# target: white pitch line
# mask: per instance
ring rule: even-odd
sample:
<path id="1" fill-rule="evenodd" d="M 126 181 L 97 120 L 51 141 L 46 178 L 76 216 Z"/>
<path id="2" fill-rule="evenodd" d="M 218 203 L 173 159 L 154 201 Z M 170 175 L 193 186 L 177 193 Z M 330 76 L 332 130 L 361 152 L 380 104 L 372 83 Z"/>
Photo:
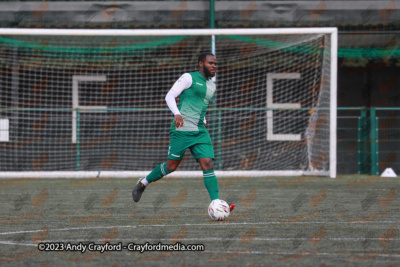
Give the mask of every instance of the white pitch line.
<path id="1" fill-rule="evenodd" d="M 263 254 L 272 255 L 295 255 L 293 256 L 299 255 L 295 252 L 288 252 L 260 251 L 249 251 L 245 250 L 247 251 L 205 251 L 201 253 L 205 253 L 226 254 L 235 254 L 239 255 L 254 254 L 260 254 L 265 255 Z M 340 254 L 334 253 L 322 253 L 318 252 L 318 253 L 307 255 L 307 257 L 316 256 L 334 256 L 336 257 Z M 374 253 L 374 257 L 400 257 L 400 254 L 383 254 L 375 255 Z M 353 256 L 352 255 L 356 256 L 361 254 L 363 253 L 359 253 L 357 254 L 353 254 L 345 255 L 349 256 Z M 303 251 L 306 252 L 308 251 Z"/>
<path id="2" fill-rule="evenodd" d="M 341 241 L 357 241 L 372 240 L 399 241 L 400 238 L 384 238 L 386 239 L 378 238 L 329 238 L 325 237 L 320 240 Z M 247 239 L 237 238 L 227 238 L 221 237 L 219 238 L 183 238 L 182 241 L 241 241 Z M 254 241 L 290 241 L 301 240 L 305 241 L 310 239 L 309 237 L 301 238 L 278 238 L 273 237 L 269 238 L 259 238 L 248 238 Z M 131 238 L 127 239 L 123 238 L 116 238 L 111 241 L 138 241 L 142 240 L 149 241 L 170 241 L 175 238 Z M 67 239 L 63 240 L 42 240 L 41 243 L 52 242 L 101 242 L 105 240 L 101 239 L 93 239 L 89 240 L 81 239 Z M 20 242 L 23 244 L 30 244 L 27 242 Z"/>
<path id="3" fill-rule="evenodd" d="M 243 251 L 219 251 L 211 250 L 213 251 L 206 250 L 200 253 L 224 254 L 237 254 L 244 255 L 248 254 L 269 255 L 297 255 L 297 253 L 286 252 L 272 251 L 251 251 L 247 250 Z M 5 241 L 0 241 L 0 244 L 9 245 L 13 245 L 32 246 L 37 247 L 37 245 L 36 244 L 16 243 Z M 339 255 L 336 253 L 325 253 L 327 252 L 321 253 L 320 252 L 310 255 L 311 256 L 333 256 L 337 257 Z M 381 254 L 377 255 L 374 255 L 374 257 L 386 257 L 390 258 L 391 257 L 400 258 L 400 254 Z M 358 254 L 345 253 L 350 255 L 347 256 L 355 255 L 354 256 L 360 255 Z M 63 241 L 59 241 L 57 242 L 61 242 Z"/>
<path id="4" fill-rule="evenodd" d="M 56 229 L 49 229 L 48 232 L 56 232 L 82 230 L 100 229 L 121 228 L 127 228 L 150 227 L 173 227 L 194 226 L 209 226 L 207 227 L 216 226 L 222 226 L 227 227 L 225 226 L 242 225 L 276 225 L 278 224 L 283 226 L 295 224 L 348 224 L 348 222 L 290 222 L 292 223 L 287 222 L 283 223 L 279 222 L 264 222 L 252 223 L 250 222 L 236 223 L 212 222 L 214 223 L 192 224 L 175 224 L 171 225 L 161 224 L 146 225 L 140 224 L 136 225 L 114 226 L 83 227 L 66 228 Z M 369 222 L 357 222 L 353 224 L 395 224 L 400 223 L 400 221 L 371 221 Z M 33 233 L 42 232 L 45 230 L 39 230 L 18 231 L 14 232 L 4 232 L 0 233 L 0 235 L 6 235 L 26 233 Z"/>
<path id="5" fill-rule="evenodd" d="M 109 229 L 114 227 L 121 228 L 135 228 L 138 226 L 100 226 L 96 227 L 80 227 L 70 228 L 54 229 L 50 229 L 45 231 L 51 232 L 57 232 L 68 231 L 81 230 L 100 229 Z M 23 233 L 32 233 L 45 232 L 44 230 L 40 229 L 42 230 L 34 230 L 24 231 L 10 232 L 6 232 L 0 233 L 0 235 L 20 234 Z"/>
<path id="6" fill-rule="evenodd" d="M 30 246 L 37 247 L 37 244 L 25 243 L 18 243 L 7 241 L 0 241 L 0 246 L 1 244 L 4 245 L 15 245 Z"/>

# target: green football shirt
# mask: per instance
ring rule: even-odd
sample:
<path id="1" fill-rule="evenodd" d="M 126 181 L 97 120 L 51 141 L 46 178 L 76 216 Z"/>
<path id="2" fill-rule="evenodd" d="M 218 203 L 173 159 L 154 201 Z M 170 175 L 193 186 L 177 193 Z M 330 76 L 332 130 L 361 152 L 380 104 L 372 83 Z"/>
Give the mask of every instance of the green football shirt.
<path id="1" fill-rule="evenodd" d="M 176 128 L 173 120 L 171 127 L 171 131 L 207 131 L 203 123 L 206 112 L 209 104 L 214 95 L 216 88 L 214 83 L 211 79 L 207 79 L 199 72 L 190 72 L 192 73 L 182 75 L 171 90 L 173 90 L 176 85 L 177 89 L 181 83 L 184 87 L 177 91 L 183 90 L 180 94 L 180 101 L 178 109 L 184 121 L 184 127 Z"/>

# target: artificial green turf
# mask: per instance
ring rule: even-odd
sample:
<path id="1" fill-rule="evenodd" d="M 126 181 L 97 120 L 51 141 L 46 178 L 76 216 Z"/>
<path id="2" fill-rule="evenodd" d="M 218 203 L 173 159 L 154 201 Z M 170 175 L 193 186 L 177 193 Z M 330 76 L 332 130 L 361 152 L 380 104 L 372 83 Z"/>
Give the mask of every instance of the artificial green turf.
<path id="1" fill-rule="evenodd" d="M 236 208 L 225 222 L 211 222 L 207 213 L 209 197 L 201 179 L 182 178 L 178 179 L 166 178 L 148 186 L 139 204 L 133 203 L 130 192 L 137 179 L 40 179 L 0 180 L 0 264 L 34 266 L 141 266 L 280 266 L 337 266 L 341 265 L 386 266 L 398 262 L 400 255 L 399 222 L 399 188 L 397 178 L 383 178 L 366 176 L 348 176 L 335 179 L 318 177 L 278 178 L 220 178 L 220 198 L 237 204 Z M 95 252 L 39 252 L 36 244 L 42 242 L 100 243 L 154 243 L 173 244 L 178 241 L 187 244 L 204 244 L 206 250 L 202 252 L 132 252 L 128 251 L 103 253 Z"/>

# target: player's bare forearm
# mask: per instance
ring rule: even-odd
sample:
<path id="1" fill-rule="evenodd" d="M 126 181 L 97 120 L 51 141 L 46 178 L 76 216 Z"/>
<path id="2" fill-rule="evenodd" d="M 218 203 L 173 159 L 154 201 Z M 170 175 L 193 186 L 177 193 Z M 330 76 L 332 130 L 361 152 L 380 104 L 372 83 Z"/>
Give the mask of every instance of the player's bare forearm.
<path id="1" fill-rule="evenodd" d="M 175 118 L 174 124 L 176 128 L 180 128 L 180 127 L 184 126 L 184 124 L 182 116 L 178 114 L 177 115 L 176 113 Z"/>

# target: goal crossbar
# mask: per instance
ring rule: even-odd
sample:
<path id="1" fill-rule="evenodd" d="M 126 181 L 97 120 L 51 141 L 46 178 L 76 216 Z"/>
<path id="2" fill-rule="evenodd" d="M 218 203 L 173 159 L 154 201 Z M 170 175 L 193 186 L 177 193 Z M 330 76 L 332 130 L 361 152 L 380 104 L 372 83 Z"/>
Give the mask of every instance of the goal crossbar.
<path id="1" fill-rule="evenodd" d="M 218 176 L 224 176 L 228 177 L 241 175 L 258 176 L 290 176 L 313 175 L 324 175 L 336 178 L 336 141 L 337 115 L 336 111 L 337 103 L 337 61 L 338 39 L 338 28 L 328 27 L 323 28 L 287 28 L 265 29 L 182 29 L 178 30 L 168 29 L 154 29 L 120 30 L 96 29 L 92 30 L 88 29 L 22 29 L 4 28 L 0 29 L 0 36 L 26 36 L 68 36 L 72 37 L 85 36 L 185 36 L 237 35 L 295 35 L 318 34 L 330 34 L 330 77 L 329 81 L 330 93 L 330 109 L 329 114 L 330 118 L 329 153 L 329 171 L 312 172 L 287 170 L 288 171 L 241 171 L 237 172 L 233 171 L 218 171 Z M 69 177 L 78 178 L 101 177 L 137 177 L 146 175 L 149 171 L 116 171 L 104 172 L 82 171 L 54 171 L 49 172 L 0 172 L 0 178 L 27 178 L 31 177 L 42 178 L 53 178 Z M 200 176 L 198 171 L 185 171 L 173 174 L 179 176 L 196 177 Z"/>
<path id="2" fill-rule="evenodd" d="M 286 28 L 264 29 L 257 28 L 253 29 L 181 29 L 177 30 L 171 29 L 151 29 L 147 30 L 141 29 L 115 29 L 117 30 L 104 29 L 46 29 L 2 28 L 0 30 L 0 35 L 32 35 L 55 36 L 175 36 L 179 35 L 188 36 L 200 36 L 223 35 L 260 35 L 293 34 L 337 34 L 337 28 L 331 27 L 324 27 L 320 28 Z"/>

